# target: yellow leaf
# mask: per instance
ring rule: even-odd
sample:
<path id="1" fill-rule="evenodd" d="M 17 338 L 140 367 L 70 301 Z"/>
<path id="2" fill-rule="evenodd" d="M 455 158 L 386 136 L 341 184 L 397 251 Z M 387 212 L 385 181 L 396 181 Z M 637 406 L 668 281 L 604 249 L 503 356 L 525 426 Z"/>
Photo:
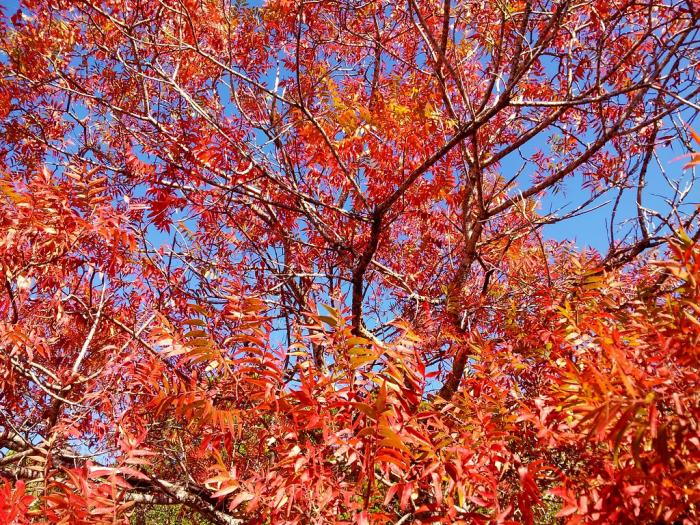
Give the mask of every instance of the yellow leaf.
<path id="1" fill-rule="evenodd" d="M 387 426 L 381 426 L 379 429 L 379 434 L 385 437 L 379 442 L 380 446 L 387 446 L 398 449 L 408 451 L 408 448 L 404 444 L 399 436 L 392 429 Z"/>

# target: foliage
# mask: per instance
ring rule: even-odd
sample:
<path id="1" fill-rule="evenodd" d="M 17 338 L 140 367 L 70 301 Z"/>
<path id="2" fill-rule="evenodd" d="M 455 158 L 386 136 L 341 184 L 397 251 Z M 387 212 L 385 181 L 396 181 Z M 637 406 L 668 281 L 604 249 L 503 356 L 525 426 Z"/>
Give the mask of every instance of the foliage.
<path id="1" fill-rule="evenodd" d="M 257 6 L 228 1 L 24 0 L 17 12 L 0 15 L 0 417 L 0 523 L 190 523 L 195 524 L 306 523 L 697 523 L 700 519 L 700 235 L 692 142 L 700 138 L 683 123 L 696 117 L 699 8 L 698 2 L 560 1 L 279 1 Z M 591 228 L 607 212 L 608 251 L 575 248 L 575 224 L 588 215 Z M 572 225 L 568 240 L 548 239 L 542 228 L 557 223 Z M 686 167 L 668 167 L 670 147 L 691 156 Z"/>

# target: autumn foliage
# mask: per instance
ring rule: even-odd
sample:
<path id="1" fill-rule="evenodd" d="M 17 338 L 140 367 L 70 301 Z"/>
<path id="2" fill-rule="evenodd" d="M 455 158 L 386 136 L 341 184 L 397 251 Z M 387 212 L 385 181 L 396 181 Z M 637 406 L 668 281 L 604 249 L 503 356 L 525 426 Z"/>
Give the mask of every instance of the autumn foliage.
<path id="1" fill-rule="evenodd" d="M 207 524 L 700 523 L 700 196 L 695 179 L 700 51 L 700 3 L 654 1 L 270 1 L 262 5 L 228 0 L 29 0 L 0 10 L 0 524 L 198 523 Z"/>

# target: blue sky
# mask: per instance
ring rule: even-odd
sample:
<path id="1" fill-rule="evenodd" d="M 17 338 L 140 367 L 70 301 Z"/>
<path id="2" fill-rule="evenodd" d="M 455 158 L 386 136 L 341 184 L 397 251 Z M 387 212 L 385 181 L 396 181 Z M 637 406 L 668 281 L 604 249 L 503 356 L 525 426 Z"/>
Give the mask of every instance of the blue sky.
<path id="1" fill-rule="evenodd" d="M 592 247 L 604 253 L 607 249 L 609 241 L 609 221 L 615 194 L 610 193 L 590 205 L 588 209 L 601 206 L 594 210 L 563 222 L 543 227 L 542 232 L 545 238 L 574 241 L 579 248 Z M 574 176 L 566 179 L 562 186 L 562 190 L 554 194 L 548 194 L 541 199 L 541 213 L 564 207 L 562 211 L 574 209 L 589 196 L 589 192 L 581 187 L 581 179 Z M 647 178 L 647 182 L 644 192 L 644 200 L 647 204 L 663 206 L 661 196 L 668 194 L 669 188 L 658 166 L 652 163 Z M 659 162 L 669 177 L 676 181 L 687 177 L 682 168 L 686 161 L 677 159 L 684 153 L 676 144 L 676 148 L 664 147 L 658 150 Z M 618 207 L 618 220 L 614 232 L 619 233 L 627 220 L 636 216 L 636 207 L 634 191 L 628 191 L 623 195 Z M 518 170 L 520 163 L 516 153 L 503 160 L 501 169 L 505 176 Z M 19 3 L 15 0 L 3 0 L 0 4 L 5 9 L 5 13 L 10 17 L 18 8 Z M 690 191 L 688 201 L 695 203 L 700 202 L 700 188 L 696 187 Z M 529 148 L 538 147 L 547 152 L 547 146 L 542 139 L 535 139 Z M 170 241 L 166 237 L 157 233 L 152 240 L 156 243 Z M 262 2 L 254 1 L 248 4 L 255 5 Z M 527 187 L 527 182 L 523 181 L 522 187 Z M 692 118 L 692 114 L 688 111 L 688 118 Z"/>

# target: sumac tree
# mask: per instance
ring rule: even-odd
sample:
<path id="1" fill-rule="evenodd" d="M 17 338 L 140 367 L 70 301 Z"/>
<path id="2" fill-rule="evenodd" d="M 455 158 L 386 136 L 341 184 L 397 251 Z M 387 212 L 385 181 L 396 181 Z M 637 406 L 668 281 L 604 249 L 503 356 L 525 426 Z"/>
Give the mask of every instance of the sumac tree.
<path id="1" fill-rule="evenodd" d="M 700 519 L 700 255 L 695 167 L 700 158 L 674 164 L 672 159 L 692 152 L 700 59 L 700 4 L 694 0 L 427 1 L 285 0 L 252 6 L 229 0 L 26 0 L 0 12 L 0 521 L 4 523 L 145 523 L 170 518 L 193 523 L 697 523 Z M 573 240 L 583 224 L 599 249 L 578 250 Z M 570 228 L 555 240 L 546 228 Z"/>

